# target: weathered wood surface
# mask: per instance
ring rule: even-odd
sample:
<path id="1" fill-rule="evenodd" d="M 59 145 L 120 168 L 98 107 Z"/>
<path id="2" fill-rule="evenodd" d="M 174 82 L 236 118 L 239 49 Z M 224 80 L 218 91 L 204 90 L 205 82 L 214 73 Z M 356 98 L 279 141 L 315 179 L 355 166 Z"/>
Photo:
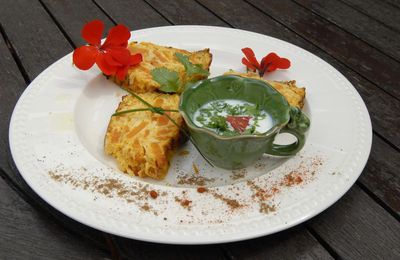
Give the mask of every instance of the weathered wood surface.
<path id="1" fill-rule="evenodd" d="M 0 235 L 0 259 L 111 259 L 110 255 L 107 251 L 96 248 L 88 241 L 81 237 L 71 233 L 62 226 L 24 201 L 15 191 L 10 188 L 4 180 L 0 177 Z"/>
<path id="2" fill-rule="evenodd" d="M 81 32 L 82 25 L 92 20 L 97 19 L 102 20 L 105 24 L 105 33 L 114 25 L 108 18 L 92 1 L 84 0 L 78 0 L 70 1 L 64 0 L 60 1 L 46 0 L 42 0 L 43 5 L 50 15 L 52 16 L 59 26 L 59 27 L 72 42 L 76 46 L 83 45 L 87 43 L 82 39 Z"/>
<path id="3" fill-rule="evenodd" d="M 307 8 L 341 28 L 369 44 L 384 53 L 399 61 L 400 59 L 400 43 L 398 40 L 400 36 L 398 32 L 371 18 L 359 11 L 351 7 L 340 1 L 329 1 L 325 2 L 314 0 L 294 0 L 298 3 Z M 369 6 L 371 10 L 374 6 Z M 399 15 L 394 15 L 395 17 Z"/>
<path id="4" fill-rule="evenodd" d="M 199 260 L 203 259 L 218 260 L 227 259 L 226 254 L 223 249 L 220 245 L 203 245 L 199 246 L 177 245 L 169 245 L 149 243 L 117 237 L 113 239 L 113 241 L 118 249 L 122 257 L 129 259 L 146 259 L 153 260 L 164 259 L 168 260 L 183 259 L 190 259 Z"/>
<path id="5" fill-rule="evenodd" d="M 94 0 L 115 22 L 124 24 L 132 30 L 154 27 L 170 25 L 170 23 L 164 18 L 154 9 L 150 5 L 143 1 L 139 0 L 124 0 L 118 1 L 118 4 L 113 3 L 113 1 L 103 0 Z M 137 10 L 139 11 L 132 11 Z"/>
<path id="6" fill-rule="evenodd" d="M 256 260 L 267 259 L 293 259 L 294 257 L 298 259 L 334 259 L 321 245 L 315 238 L 310 239 L 311 236 L 309 232 L 305 230 L 304 225 L 299 226 L 273 235 L 247 241 L 243 242 L 229 243 L 231 244 L 224 245 L 228 256 L 233 259 L 252 259 Z M 286 250 L 290 244 L 291 249 L 294 245 L 294 250 Z"/>
<path id="7" fill-rule="evenodd" d="M 397 217 L 400 217 L 400 176 L 399 172 L 400 166 L 400 153 L 380 138 L 375 135 L 373 137 L 373 142 L 370 157 L 364 170 L 358 181 L 377 197 L 384 201 L 387 206 L 397 214 Z"/>
<path id="8" fill-rule="evenodd" d="M 316 217 L 308 223 L 319 235 L 322 239 L 330 245 L 340 257 L 347 259 L 400 259 L 400 226 L 398 221 L 377 204 L 360 189 L 355 185 L 344 197 L 333 206 L 325 212 Z"/>
<path id="9" fill-rule="evenodd" d="M 400 1 L 398 0 L 385 0 L 385 2 L 389 3 L 391 6 L 397 8 L 395 7 L 400 8 Z"/>
<path id="10" fill-rule="evenodd" d="M 27 73 L 28 77 L 32 80 L 41 72 L 50 65 L 57 60 L 73 50 L 72 46 L 68 42 L 51 18 L 43 8 L 39 2 L 26 0 L 6 0 L 1 3 L 8 8 L 0 8 L 0 21 L 4 30 L 7 35 Z"/>
<path id="11" fill-rule="evenodd" d="M 399 86 L 400 80 L 397 43 L 391 44 L 381 36 L 385 32 L 394 31 L 397 35 L 399 11 L 397 0 L 370 3 L 382 9 L 368 9 L 368 1 L 348 0 L 341 2 L 332 1 L 328 5 L 344 14 L 353 14 L 354 18 L 339 19 L 341 14 L 335 14 L 324 5 L 304 0 L 271 2 L 267 4 L 251 0 L 246 3 L 242 1 L 178 0 L 167 3 L 159 0 L 133 1 L 80 0 L 66 1 L 41 0 L 37 1 L 20 0 L 14 1 L 8 0 L 2 4 L 7 8 L 0 8 L 1 37 L 0 42 L 0 80 L 2 84 L 0 91 L 0 119 L 5 123 L 0 126 L 0 145 L 8 148 L 1 151 L 0 165 L 1 171 L 0 190 L 7 195 L 0 199 L 0 207 L 21 218 L 9 221 L 6 215 L 0 214 L 0 222 L 6 219 L 8 224 L 0 227 L 4 234 L 8 234 L 10 239 L 19 239 L 18 243 L 0 242 L 0 250 L 7 259 L 13 254 L 20 259 L 27 258 L 30 253 L 19 253 L 19 246 L 29 244 L 28 248 L 36 250 L 30 257 L 38 254 L 38 258 L 63 259 L 63 249 L 58 247 L 61 241 L 70 252 L 70 258 L 92 258 L 177 259 L 277 259 L 303 258 L 308 259 L 327 259 L 339 257 L 348 259 L 369 258 L 395 259 L 399 257 L 399 245 L 400 179 L 398 173 L 400 154 L 400 105 Z M 115 23 L 123 23 L 133 30 L 175 24 L 197 24 L 236 27 L 269 35 L 291 42 L 314 53 L 330 63 L 350 80 L 362 96 L 369 110 L 375 132 L 371 156 L 357 185 L 342 199 L 324 213 L 302 225 L 274 235 L 243 242 L 209 246 L 181 246 L 161 245 L 136 241 L 113 236 L 84 226 L 54 210 L 36 195 L 24 182 L 12 162 L 8 147 L 8 124 L 12 109 L 26 85 L 49 65 L 78 46 L 84 43 L 80 35 L 82 25 L 93 18 L 105 21 L 107 30 Z M 23 238 L 28 232 L 37 232 L 31 239 Z M 19 206 L 30 209 L 20 214 Z M 390 14 L 397 15 L 392 21 L 387 18 Z M 362 20 L 364 24 L 351 24 Z M 26 227 L 21 221 L 32 225 Z M 37 246 L 36 241 L 43 242 Z"/>
<path id="12" fill-rule="evenodd" d="M 367 15 L 372 19 L 376 20 L 398 32 L 400 32 L 400 18 L 399 14 L 400 8 L 394 8 L 391 4 L 384 1 L 366 0 L 341 0 L 348 5 L 361 12 Z"/>
<path id="13" fill-rule="evenodd" d="M 150 5 L 159 12 L 169 21 L 173 24 L 178 25 L 183 25 L 190 24 L 199 25 L 222 26 L 228 26 L 223 21 L 211 13 L 203 7 L 197 3 L 193 1 L 187 0 L 180 0 L 172 2 L 166 6 L 164 1 L 160 0 L 146 0 Z"/>

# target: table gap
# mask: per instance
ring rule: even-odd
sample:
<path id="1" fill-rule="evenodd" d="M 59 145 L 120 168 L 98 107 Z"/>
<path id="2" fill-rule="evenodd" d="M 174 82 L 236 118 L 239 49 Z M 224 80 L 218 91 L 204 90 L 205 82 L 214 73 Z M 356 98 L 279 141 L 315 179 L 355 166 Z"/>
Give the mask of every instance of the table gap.
<path id="1" fill-rule="evenodd" d="M 384 209 L 393 217 L 400 223 L 400 215 L 397 213 L 392 209 L 383 201 L 376 195 L 365 186 L 361 181 L 357 180 L 355 184 L 364 192 L 375 202 Z"/>
<path id="2" fill-rule="evenodd" d="M 110 14 L 108 14 L 105 10 L 100 4 L 95 1 L 97 0 L 92 0 L 93 4 L 97 6 L 98 9 L 99 7 L 99 10 L 105 14 L 110 20 L 110 21 L 116 25 L 117 24 L 118 24 L 117 20 L 113 18 Z"/>
<path id="3" fill-rule="evenodd" d="M 156 12 L 161 16 L 169 23 L 172 25 L 174 25 L 174 23 L 166 17 L 163 13 L 158 10 L 152 5 L 147 1 L 145 0 L 141 0 L 144 2 Z"/>
<path id="4" fill-rule="evenodd" d="M 7 35 L 1 23 L 0 24 L 0 33 L 4 40 L 6 45 L 14 60 L 27 85 L 31 82 L 27 73 L 16 52 Z"/>
<path id="5" fill-rule="evenodd" d="M 307 221 L 305 224 L 306 228 L 311 235 L 316 239 L 329 254 L 335 259 L 339 259 L 339 256 L 337 252 L 330 246 L 328 242 L 323 239 L 310 225 L 307 225 Z"/>
<path id="6" fill-rule="evenodd" d="M 397 9 L 400 9 L 400 3 L 395 3 L 391 0 L 380 0 L 383 1 L 389 4 L 393 7 Z"/>
<path id="7" fill-rule="evenodd" d="M 375 134 L 387 144 L 398 152 L 400 152 L 400 148 L 395 145 L 389 140 L 379 133 L 377 131 L 373 130 L 373 134 Z"/>
<path id="8" fill-rule="evenodd" d="M 53 21 L 57 27 L 61 32 L 62 34 L 66 39 L 70 45 L 74 48 L 76 48 L 76 46 L 72 40 L 64 29 L 61 25 L 53 15 L 47 7 L 43 2 L 42 0 L 39 0 L 39 4 L 40 3 L 42 7 L 50 17 Z"/>

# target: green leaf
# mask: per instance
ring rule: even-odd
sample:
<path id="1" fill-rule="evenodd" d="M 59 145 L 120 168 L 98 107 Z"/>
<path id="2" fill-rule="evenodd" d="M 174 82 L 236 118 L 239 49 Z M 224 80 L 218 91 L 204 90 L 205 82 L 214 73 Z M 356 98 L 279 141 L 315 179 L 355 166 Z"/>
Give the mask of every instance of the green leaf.
<path id="1" fill-rule="evenodd" d="M 164 67 L 160 67 L 162 68 L 156 68 L 151 71 L 151 74 L 154 80 L 160 84 L 160 90 L 167 93 L 176 92 L 179 90 L 181 83 L 180 84 L 179 74 L 175 71 L 170 70 Z"/>
<path id="2" fill-rule="evenodd" d="M 226 118 L 222 116 L 217 115 L 210 117 L 210 121 L 207 125 L 207 127 L 214 128 L 220 131 L 226 131 L 228 128 L 227 121 L 226 123 Z"/>
<path id="3" fill-rule="evenodd" d="M 247 113 L 248 114 L 254 116 L 256 116 L 259 111 L 258 105 L 252 105 L 246 104 L 245 103 L 244 108 Z"/>
<path id="4" fill-rule="evenodd" d="M 188 56 L 185 55 L 180 53 L 175 53 L 175 55 L 180 63 L 182 63 L 185 68 L 187 76 L 198 75 L 207 76 L 209 75 L 209 71 L 206 70 L 202 68 L 203 67 L 199 64 L 194 64 L 190 62 Z"/>

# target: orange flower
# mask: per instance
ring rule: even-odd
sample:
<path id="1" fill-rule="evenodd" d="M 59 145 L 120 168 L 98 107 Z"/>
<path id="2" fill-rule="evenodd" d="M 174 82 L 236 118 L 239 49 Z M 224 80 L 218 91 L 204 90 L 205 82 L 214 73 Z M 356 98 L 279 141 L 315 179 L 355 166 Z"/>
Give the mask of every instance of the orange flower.
<path id="1" fill-rule="evenodd" d="M 88 70 L 96 63 L 97 65 L 104 74 L 108 76 L 115 76 L 120 80 L 124 79 L 130 67 L 139 64 L 142 60 L 142 55 L 140 54 L 131 55 L 130 51 L 127 49 L 128 41 L 131 35 L 127 27 L 123 25 L 117 25 L 111 28 L 106 39 L 102 45 L 101 40 L 104 28 L 104 23 L 99 20 L 93 20 L 84 26 L 81 32 L 82 37 L 87 41 L 89 45 L 82 46 L 74 50 L 73 57 L 73 61 L 76 66 L 77 67 L 82 70 Z"/>

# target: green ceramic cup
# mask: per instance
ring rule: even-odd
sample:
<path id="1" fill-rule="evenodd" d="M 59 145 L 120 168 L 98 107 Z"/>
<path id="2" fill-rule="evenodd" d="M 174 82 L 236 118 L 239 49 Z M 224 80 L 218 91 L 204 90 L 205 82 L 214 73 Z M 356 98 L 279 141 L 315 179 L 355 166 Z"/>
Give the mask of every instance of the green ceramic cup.
<path id="1" fill-rule="evenodd" d="M 290 156 L 295 154 L 303 148 L 305 141 L 305 134 L 310 125 L 310 121 L 306 115 L 298 108 L 290 106 L 284 97 L 270 85 L 260 80 L 250 79 L 232 75 L 221 76 L 200 81 L 185 89 L 181 96 L 179 109 L 188 127 L 192 140 L 201 153 L 215 166 L 227 169 L 238 169 L 250 165 L 264 153 L 277 156 Z M 210 101 L 220 99 L 237 99 L 260 105 L 260 109 L 264 110 L 272 117 L 273 123 L 273 127 L 266 132 L 261 134 L 230 136 L 228 137 L 219 135 L 213 131 L 206 128 L 200 127 L 194 124 L 193 119 L 194 114 L 201 106 Z M 289 133 L 295 136 L 297 141 L 288 145 L 279 145 L 274 143 L 275 136 L 280 133 Z"/>

